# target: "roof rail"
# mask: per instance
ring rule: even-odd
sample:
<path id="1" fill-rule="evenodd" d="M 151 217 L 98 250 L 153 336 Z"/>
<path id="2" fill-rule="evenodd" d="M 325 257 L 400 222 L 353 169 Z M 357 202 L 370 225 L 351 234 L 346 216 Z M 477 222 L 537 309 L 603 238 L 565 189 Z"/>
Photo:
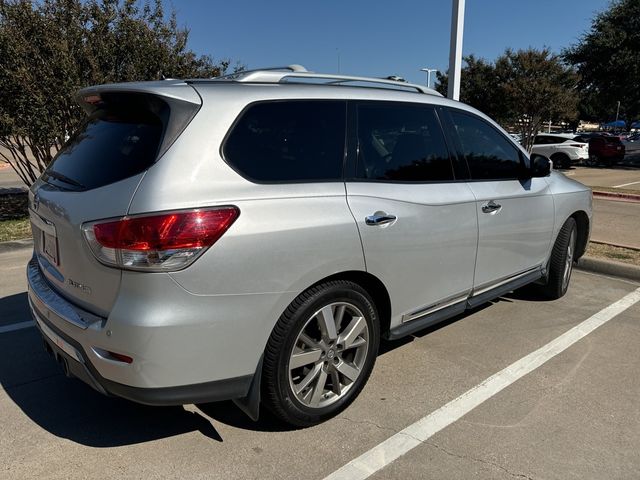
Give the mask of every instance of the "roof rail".
<path id="1" fill-rule="evenodd" d="M 299 83 L 309 83 L 304 80 L 325 80 L 319 84 L 336 85 L 342 85 L 350 83 L 363 83 L 375 85 L 380 88 L 405 89 L 414 90 L 420 93 L 438 96 L 443 96 L 433 89 L 421 85 L 408 83 L 400 77 L 392 76 L 385 78 L 366 77 L 342 75 L 318 73 L 309 71 L 300 65 L 290 65 L 286 67 L 275 67 L 244 71 L 239 72 L 215 78 L 214 80 L 229 81 L 233 81 L 245 83 L 296 83 L 296 79 Z"/>

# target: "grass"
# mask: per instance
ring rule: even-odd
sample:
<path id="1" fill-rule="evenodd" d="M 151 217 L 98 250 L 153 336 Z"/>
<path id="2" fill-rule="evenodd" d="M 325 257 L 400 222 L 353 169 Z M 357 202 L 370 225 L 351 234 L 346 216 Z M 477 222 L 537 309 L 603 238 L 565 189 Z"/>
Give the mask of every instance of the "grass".
<path id="1" fill-rule="evenodd" d="M 31 237 L 31 232 L 30 223 L 28 217 L 16 220 L 8 220 L 0 221 L 0 242 L 29 238 Z"/>
<path id="2" fill-rule="evenodd" d="M 619 247 L 617 247 L 605 244 L 600 244 L 591 242 L 587 250 L 586 255 L 597 258 L 616 261 L 633 265 L 640 266 L 640 251 Z"/>
<path id="3" fill-rule="evenodd" d="M 633 194 L 637 195 L 640 194 L 640 190 L 636 189 L 617 188 L 609 187 L 595 186 L 590 187 L 593 191 L 606 192 L 625 194 Z"/>

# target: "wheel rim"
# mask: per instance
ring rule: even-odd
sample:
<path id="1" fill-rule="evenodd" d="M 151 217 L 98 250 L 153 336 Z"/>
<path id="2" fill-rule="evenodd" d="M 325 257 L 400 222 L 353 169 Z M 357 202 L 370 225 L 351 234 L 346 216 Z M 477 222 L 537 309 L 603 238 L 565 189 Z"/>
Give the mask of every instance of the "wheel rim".
<path id="1" fill-rule="evenodd" d="M 567 248 L 567 251 L 565 263 L 563 277 L 563 289 L 565 291 L 568 286 L 571 275 L 575 248 L 576 238 L 576 233 L 574 228 L 571 233 Z"/>
<path id="2" fill-rule="evenodd" d="M 325 306 L 311 316 L 299 333 L 289 357 L 288 368 L 289 383 L 292 391 L 298 401 L 308 408 L 322 408 L 337 402 L 347 394 L 360 376 L 365 364 L 369 347 L 369 328 L 363 313 L 354 305 L 347 302 L 336 302 Z"/>

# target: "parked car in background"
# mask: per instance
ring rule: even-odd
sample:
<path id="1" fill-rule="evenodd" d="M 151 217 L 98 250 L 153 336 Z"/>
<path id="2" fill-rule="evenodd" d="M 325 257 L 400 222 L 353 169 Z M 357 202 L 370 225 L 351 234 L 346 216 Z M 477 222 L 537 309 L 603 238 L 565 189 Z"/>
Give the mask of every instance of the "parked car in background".
<path id="1" fill-rule="evenodd" d="M 569 134 L 537 134 L 534 141 L 532 152 L 550 158 L 553 162 L 555 168 L 569 168 L 572 164 L 587 160 L 589 154 L 588 147 L 588 143 L 584 141 L 579 141 L 575 139 L 575 135 Z"/>
<path id="2" fill-rule="evenodd" d="M 609 167 L 614 165 L 625 157 L 625 146 L 622 142 L 619 137 L 611 135 L 592 135 L 588 137 L 589 147 L 589 156 L 585 163 L 589 166 L 596 166 L 602 164 Z M 585 136 L 581 135 L 575 138 L 582 138 Z"/>
<path id="3" fill-rule="evenodd" d="M 373 369 L 381 337 L 397 340 L 533 282 L 549 298 L 558 299 L 567 292 L 574 262 L 586 252 L 592 217 L 591 189 L 551 169 L 548 158 L 525 152 L 500 126 L 479 111 L 422 86 L 388 80 L 312 73 L 297 65 L 282 69 L 242 72 L 216 79 L 176 80 L 105 85 L 83 89 L 77 97 L 88 118 L 30 189 L 29 204 L 35 251 L 27 267 L 29 306 L 48 348 L 69 375 L 76 376 L 100 392 L 151 405 L 175 405 L 232 399 L 255 420 L 261 403 L 283 420 L 300 427 L 316 424 L 340 413 L 358 396 Z"/>
<path id="4" fill-rule="evenodd" d="M 636 132 L 626 137 L 622 142 L 625 148 L 625 155 L 631 155 L 640 154 L 640 132 Z"/>

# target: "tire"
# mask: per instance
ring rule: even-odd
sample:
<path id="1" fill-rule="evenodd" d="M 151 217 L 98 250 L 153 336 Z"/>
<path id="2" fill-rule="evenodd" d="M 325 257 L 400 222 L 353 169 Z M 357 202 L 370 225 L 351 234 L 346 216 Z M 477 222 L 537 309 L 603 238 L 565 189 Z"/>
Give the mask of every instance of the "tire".
<path id="1" fill-rule="evenodd" d="M 590 167 L 595 167 L 598 165 L 599 161 L 598 157 L 594 154 L 590 154 L 588 159 L 585 162 L 586 165 Z"/>
<path id="2" fill-rule="evenodd" d="M 558 299 L 565 295 L 568 289 L 575 257 L 575 250 L 577 238 L 577 229 L 575 219 L 569 218 L 564 224 L 559 233 L 553 248 L 550 259 L 548 279 L 547 284 L 541 287 L 542 293 L 550 299 Z"/>
<path id="3" fill-rule="evenodd" d="M 368 380 L 376 360 L 380 338 L 379 318 L 374 302 L 366 291 L 357 284 L 349 281 L 337 280 L 320 284 L 300 294 L 288 307 L 277 322 L 265 348 L 262 381 L 263 404 L 276 416 L 285 422 L 298 427 L 306 427 L 320 423 L 336 415 L 348 407 L 360 392 Z"/>
<path id="4" fill-rule="evenodd" d="M 569 157 L 565 154 L 560 153 L 552 156 L 551 159 L 554 163 L 554 165 L 557 164 L 559 168 L 565 169 L 569 169 L 571 165 L 571 161 Z"/>

